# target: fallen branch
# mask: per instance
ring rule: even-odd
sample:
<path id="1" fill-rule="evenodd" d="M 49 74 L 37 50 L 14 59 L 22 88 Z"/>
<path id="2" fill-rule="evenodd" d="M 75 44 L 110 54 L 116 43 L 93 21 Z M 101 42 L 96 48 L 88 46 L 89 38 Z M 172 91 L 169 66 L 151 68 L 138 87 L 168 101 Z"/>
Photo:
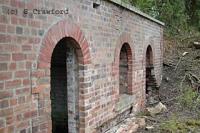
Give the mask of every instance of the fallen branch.
<path id="1" fill-rule="evenodd" d="M 152 117 L 143 116 L 145 117 L 142 118 L 146 118 L 144 119 L 152 121 L 154 122 L 159 123 L 161 122 L 159 120 Z"/>
<path id="2" fill-rule="evenodd" d="M 174 70 L 176 71 L 179 65 L 182 60 L 182 58 L 181 56 L 177 64 L 176 65 Z"/>
<path id="3" fill-rule="evenodd" d="M 191 73 L 189 73 L 189 79 L 193 88 L 198 92 L 199 92 L 200 84 L 200 80 L 195 74 Z"/>
<path id="4" fill-rule="evenodd" d="M 164 59 L 163 64 L 165 66 L 171 67 L 175 67 L 175 65 L 172 60 L 166 59 Z"/>
<path id="5" fill-rule="evenodd" d="M 186 41 L 184 40 L 195 39 L 199 37 L 200 36 L 194 35 L 196 36 L 189 36 L 185 38 L 181 39 L 181 42 Z"/>
<path id="6" fill-rule="evenodd" d="M 163 62 L 163 65 L 169 67 L 174 67 L 176 65 L 172 64 Z"/>
<path id="7" fill-rule="evenodd" d="M 189 52 L 184 52 L 180 58 L 177 64 L 176 63 L 175 71 L 176 71 L 179 65 L 182 60 L 188 53 Z"/>
<path id="8" fill-rule="evenodd" d="M 188 74 L 185 74 L 183 79 L 181 81 L 180 86 L 182 89 L 183 83 L 186 79 L 186 75 Z"/>
<path id="9" fill-rule="evenodd" d="M 198 92 L 199 92 L 200 86 L 200 78 L 197 78 L 199 77 L 194 74 L 190 72 L 186 73 L 184 77 L 181 81 L 181 84 L 180 85 L 182 89 L 183 83 L 186 79 L 187 78 L 190 83 L 192 87 L 193 88 Z"/>
<path id="10" fill-rule="evenodd" d="M 181 96 L 176 96 L 178 97 L 173 97 L 173 98 L 162 101 L 160 102 L 165 103 L 166 103 L 170 102 L 179 98 Z"/>
<path id="11" fill-rule="evenodd" d="M 192 77 L 199 83 L 200 83 L 200 78 L 198 78 L 195 74 L 191 73 L 189 73 L 191 76 Z"/>

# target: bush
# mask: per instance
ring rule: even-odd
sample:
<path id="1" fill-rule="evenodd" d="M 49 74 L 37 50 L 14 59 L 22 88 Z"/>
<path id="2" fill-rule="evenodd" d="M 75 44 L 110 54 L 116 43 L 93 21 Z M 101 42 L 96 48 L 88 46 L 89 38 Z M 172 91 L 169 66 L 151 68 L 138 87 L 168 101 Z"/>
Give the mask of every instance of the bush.
<path id="1" fill-rule="evenodd" d="M 196 102 L 198 95 L 198 93 L 191 88 L 187 88 L 185 89 L 184 89 L 182 94 L 181 95 L 178 99 L 178 101 L 180 104 L 182 108 L 186 108 L 190 110 L 194 110 L 192 109 L 196 108 L 196 104 L 197 100 Z"/>
<path id="2" fill-rule="evenodd" d="M 162 133 L 182 133 L 195 132 L 199 132 L 200 121 L 195 119 L 180 120 L 179 121 L 177 117 L 173 117 L 172 119 L 161 124 L 160 129 Z"/>
<path id="3" fill-rule="evenodd" d="M 127 3 L 129 3 L 138 8 L 144 12 L 164 22 L 166 26 L 166 33 L 173 36 L 174 35 L 181 34 L 189 32 L 193 27 L 196 31 L 200 31 L 200 0 L 121 0 Z"/>

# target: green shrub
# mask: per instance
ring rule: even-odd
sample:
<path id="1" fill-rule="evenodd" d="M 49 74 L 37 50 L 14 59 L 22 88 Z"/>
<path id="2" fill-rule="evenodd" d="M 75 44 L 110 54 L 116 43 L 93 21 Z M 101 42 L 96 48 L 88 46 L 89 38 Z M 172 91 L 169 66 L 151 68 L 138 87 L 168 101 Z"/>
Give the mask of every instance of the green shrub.
<path id="1" fill-rule="evenodd" d="M 165 122 L 160 125 L 160 129 L 162 132 L 173 133 L 178 133 L 176 132 L 182 133 L 186 133 L 187 131 L 187 129 L 185 123 L 180 122 L 177 118 L 178 117 L 172 117 L 171 120 Z"/>
<path id="2" fill-rule="evenodd" d="M 199 111 L 198 110 L 200 106 L 200 98 L 198 92 L 194 91 L 193 89 L 189 87 L 189 88 L 184 89 L 181 95 L 178 99 L 179 104 L 180 102 L 181 108 L 187 109 L 193 111 L 191 110 L 195 111 Z"/>
<path id="3" fill-rule="evenodd" d="M 160 129 L 162 133 L 181 133 L 196 132 L 194 133 L 199 132 L 200 120 L 192 119 L 182 120 L 178 120 L 178 117 L 174 117 L 172 118 L 171 119 L 171 120 L 165 122 L 160 125 Z"/>

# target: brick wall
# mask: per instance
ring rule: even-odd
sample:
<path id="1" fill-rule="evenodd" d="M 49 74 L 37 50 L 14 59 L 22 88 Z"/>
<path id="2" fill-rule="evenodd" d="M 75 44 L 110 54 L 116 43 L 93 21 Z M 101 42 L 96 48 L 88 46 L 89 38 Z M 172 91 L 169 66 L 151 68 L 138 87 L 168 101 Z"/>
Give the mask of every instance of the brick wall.
<path id="1" fill-rule="evenodd" d="M 162 59 L 162 46 L 163 26 L 157 22 L 146 18 L 118 5 L 106 0 L 102 0 L 99 7 L 94 8 L 93 4 L 94 0 L 47 0 L 30 0 L 26 1 L 18 0 L 1 0 L 0 21 L 0 132 L 43 133 L 48 132 L 52 132 L 52 123 L 53 115 L 57 116 L 57 111 L 63 111 L 64 115 L 63 120 L 65 123 L 67 118 L 69 128 L 73 133 L 76 125 L 80 133 L 93 133 L 98 131 L 96 130 L 107 122 L 116 118 L 123 112 L 132 108 L 133 113 L 143 109 L 145 98 L 145 80 L 146 51 L 148 46 L 151 46 L 153 54 L 153 62 L 156 81 L 159 86 L 161 81 Z M 119 90 L 120 85 L 119 81 L 120 77 L 119 65 L 120 53 L 122 45 L 128 43 L 131 51 L 129 53 L 131 67 L 128 72 L 128 88 L 132 99 L 130 103 L 122 107 L 122 112 L 117 109 L 120 101 Z M 64 9 L 68 8 L 69 14 L 52 15 L 36 14 L 31 13 L 31 9 Z M 10 15 L 7 11 L 13 9 L 18 9 L 18 14 Z M 66 37 L 71 39 L 63 41 L 61 46 L 57 49 L 59 42 Z M 27 15 L 22 14 L 25 8 L 30 9 Z M 68 112 L 77 116 L 73 120 L 71 115 Z M 58 69 L 56 67 L 60 62 L 62 67 Z M 53 94 L 59 96 L 53 100 Z M 52 53 L 58 51 L 56 56 Z M 78 61 L 71 64 L 71 61 Z M 70 124 L 70 118 L 72 123 L 77 124 Z M 68 45 L 68 48 L 62 45 Z M 55 110 L 54 106 L 58 107 Z"/>

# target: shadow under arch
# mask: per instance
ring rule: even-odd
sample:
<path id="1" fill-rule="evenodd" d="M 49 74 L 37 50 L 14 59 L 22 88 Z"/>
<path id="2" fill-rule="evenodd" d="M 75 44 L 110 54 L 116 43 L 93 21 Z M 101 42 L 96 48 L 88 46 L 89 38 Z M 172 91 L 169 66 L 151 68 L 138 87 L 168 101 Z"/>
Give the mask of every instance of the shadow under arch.
<path id="1" fill-rule="evenodd" d="M 152 48 L 149 44 L 146 50 L 146 61 L 145 59 L 146 63 L 145 61 L 146 75 L 146 94 L 148 94 L 150 90 L 148 90 L 149 86 L 151 86 L 153 82 L 152 79 L 153 81 L 152 76 L 154 75 L 155 77 L 154 73 L 153 69 L 154 71 L 153 58 L 153 53 Z"/>
<path id="2" fill-rule="evenodd" d="M 147 106 L 149 104 L 155 104 L 158 100 L 159 102 L 159 88 L 157 84 L 156 76 L 155 71 L 155 66 L 154 61 L 155 56 L 154 56 L 155 54 L 153 49 L 151 45 L 148 45 L 146 49 L 145 56 L 145 90 L 146 98 L 146 102 Z"/>
<path id="3" fill-rule="evenodd" d="M 63 132 L 71 132 L 78 133 L 79 131 L 79 98 L 79 75 L 81 66 L 79 66 L 79 61 L 82 57 L 82 55 L 79 48 L 77 43 L 74 39 L 69 37 L 65 37 L 59 41 L 53 51 L 51 61 L 51 89 L 50 94 L 51 102 L 52 133 Z"/>
<path id="4" fill-rule="evenodd" d="M 119 94 L 131 94 L 132 92 L 132 62 L 133 64 L 132 57 L 132 52 L 129 44 L 128 43 L 124 43 L 121 48 L 120 52 L 119 61 Z"/>

